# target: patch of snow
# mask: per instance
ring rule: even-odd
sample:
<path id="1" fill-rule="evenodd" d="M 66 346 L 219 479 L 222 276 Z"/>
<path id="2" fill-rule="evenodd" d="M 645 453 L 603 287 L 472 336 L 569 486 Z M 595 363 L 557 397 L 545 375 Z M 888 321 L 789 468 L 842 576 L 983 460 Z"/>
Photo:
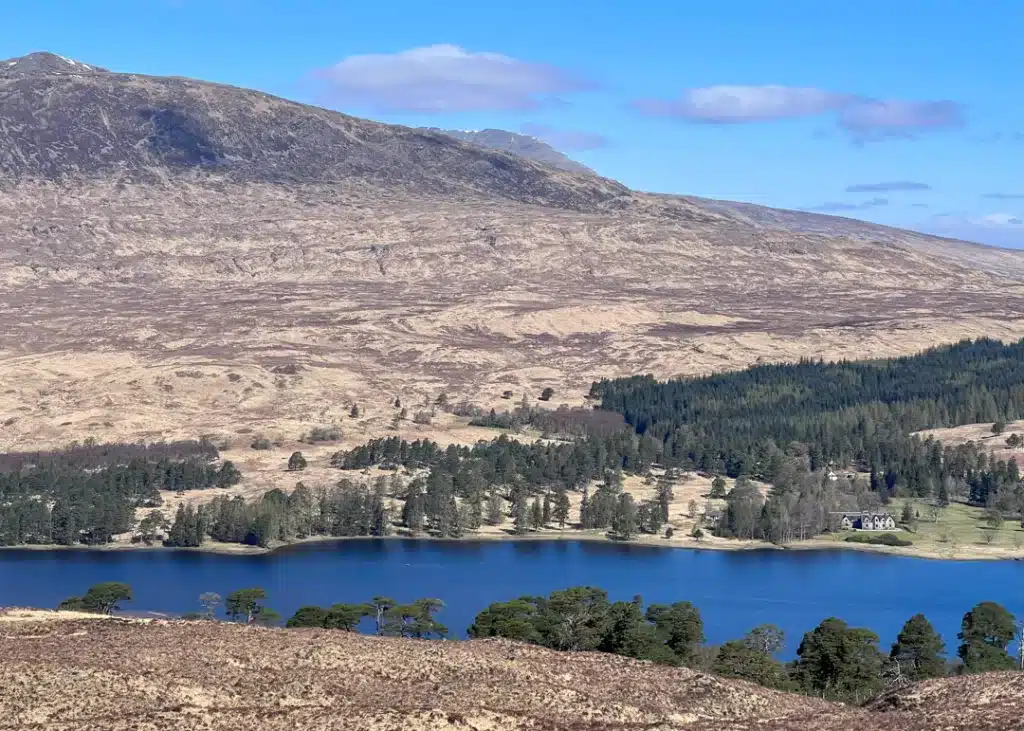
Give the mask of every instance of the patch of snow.
<path id="1" fill-rule="evenodd" d="M 58 58 L 59 58 L 67 63 L 72 66 L 76 66 L 77 62 L 69 58 L 59 55 L 58 54 Z"/>
<path id="2" fill-rule="evenodd" d="M 16 61 L 9 61 L 6 65 L 9 67 L 15 66 L 18 62 Z"/>
<path id="3" fill-rule="evenodd" d="M 87 70 L 92 70 L 90 66 L 86 64 L 82 63 L 82 67 Z"/>

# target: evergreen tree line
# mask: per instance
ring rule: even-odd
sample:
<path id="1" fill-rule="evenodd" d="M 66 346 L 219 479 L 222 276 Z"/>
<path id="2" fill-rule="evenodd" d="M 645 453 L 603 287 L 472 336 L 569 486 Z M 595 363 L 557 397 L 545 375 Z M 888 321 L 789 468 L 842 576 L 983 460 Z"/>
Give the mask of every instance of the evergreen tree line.
<path id="1" fill-rule="evenodd" d="M 656 440 L 659 460 L 667 465 L 736 477 L 745 475 L 774 483 L 786 461 L 798 456 L 812 473 L 830 464 L 876 474 L 872 487 L 891 496 L 897 488 L 910 495 L 932 496 L 947 479 L 970 482 L 972 501 L 984 505 L 998 498 L 998 493 L 1019 483 L 1015 462 L 991 465 L 977 448 L 945 449 L 937 442 L 910 436 L 919 430 L 981 422 L 1000 422 L 1024 415 L 1024 341 L 1009 345 L 985 339 L 932 349 L 915 356 L 884 360 L 828 363 L 804 360 L 796 364 L 756 366 L 740 372 L 659 382 L 649 375 L 595 382 L 589 395 L 605 410 L 620 412 L 638 435 Z"/>
<path id="2" fill-rule="evenodd" d="M 63 451 L 0 454 L 0 545 L 38 544 L 43 545 L 99 545 L 110 542 L 115 534 L 127 532 L 135 527 L 134 513 L 137 507 L 156 507 L 161 503 L 160 490 L 184 490 L 231 486 L 242 478 L 230 460 L 218 465 L 216 448 L 206 442 L 175 442 L 167 444 L 145 445 L 116 444 L 75 446 Z"/>
<path id="3" fill-rule="evenodd" d="M 279 489 L 268 491 L 259 500 L 248 502 L 241 496 L 229 497 L 219 496 L 207 504 L 196 507 L 181 505 L 178 510 L 164 540 L 165 545 L 175 547 L 198 547 L 209 538 L 216 541 L 265 547 L 313 536 L 332 536 L 336 537 L 369 536 L 383 537 L 391 534 L 392 511 L 386 501 L 385 484 L 380 480 L 373 488 L 343 480 L 333 488 L 314 491 L 299 482 L 290 495 Z"/>
<path id="4" fill-rule="evenodd" d="M 622 471 L 647 472 L 656 458 L 653 441 L 639 438 L 628 429 L 620 429 L 608 438 L 592 434 L 572 441 L 522 443 L 503 435 L 490 442 L 481 442 L 471 447 L 451 445 L 444 449 L 431 440 L 408 442 L 397 437 L 378 439 L 334 455 L 331 463 L 343 469 L 358 469 L 376 466 L 386 469 L 404 468 L 414 471 L 425 471 L 425 475 L 412 481 L 402 497 L 406 500 L 401 518 L 414 534 L 425 531 L 448 537 L 458 537 L 463 531 L 477 529 L 484 522 L 496 524 L 503 522 L 507 508 L 520 534 L 554 521 L 564 528 L 568 520 L 568 491 L 577 491 L 609 474 L 617 475 Z M 592 527 L 604 527 L 599 516 Z"/>
<path id="5" fill-rule="evenodd" d="M 376 635 L 423 639 L 446 638 L 450 630 L 435 618 L 436 613 L 443 609 L 445 605 L 440 599 L 422 598 L 407 604 L 401 604 L 388 597 L 378 596 L 368 602 L 357 604 L 339 603 L 326 608 L 313 605 L 302 606 L 284 625 L 288 628 L 317 628 L 336 629 L 352 632 L 357 631 L 364 618 L 371 618 Z"/>
<path id="6" fill-rule="evenodd" d="M 607 437 L 622 429 L 625 423 L 621 414 L 592 408 L 560 406 L 554 410 L 535 407 L 526 402 L 511 411 L 499 412 L 492 408 L 489 412 L 467 405 L 454 409 L 452 413 L 472 415 L 470 425 L 516 431 L 528 427 L 541 431 L 545 436 L 578 437 L 593 434 Z"/>
<path id="7" fill-rule="evenodd" d="M 467 633 L 471 638 L 502 637 L 566 651 L 602 651 L 673 665 L 683 665 L 724 676 L 740 678 L 770 687 L 850 702 L 862 702 L 886 688 L 954 673 L 973 673 L 1021 668 L 1020 659 L 1011 656 L 1010 647 L 1021 642 L 1021 627 L 1010 612 L 997 603 L 981 602 L 963 616 L 955 662 L 947 661 L 943 639 L 922 613 L 908 619 L 887 654 L 879 650 L 879 637 L 869 629 L 851 627 L 839 618 L 828 618 L 802 637 L 794 662 L 784 663 L 777 658 L 786 643 L 782 630 L 772 625 L 758 625 L 743 637 L 713 648 L 706 645 L 699 610 L 688 602 L 644 606 L 639 595 L 631 601 L 610 602 L 604 590 L 592 587 L 574 587 L 542 597 L 525 596 L 511 601 L 495 603 L 479 613 Z"/>
<path id="8" fill-rule="evenodd" d="M 785 635 L 776 625 L 758 625 L 741 638 L 715 646 L 707 646 L 701 614 L 691 602 L 645 605 L 640 595 L 629 601 L 611 602 L 605 590 L 585 585 L 552 592 L 549 596 L 527 596 L 492 604 L 478 614 L 466 632 L 470 639 L 499 637 L 567 652 L 600 651 L 670 665 L 685 666 L 778 689 L 847 702 L 861 703 L 885 689 L 948 675 L 1024 669 L 1024 658 L 1010 654 L 1013 646 L 1024 652 L 1024 627 L 1005 607 L 993 602 L 981 602 L 963 615 L 955 661 L 948 660 L 944 640 L 922 613 L 908 618 L 886 654 L 879 647 L 879 636 L 869 629 L 852 627 L 839 618 L 829 617 L 803 636 L 793 661 L 785 663 L 777 659 L 785 645 Z M 368 620 L 375 634 L 420 639 L 446 638 L 450 631 L 435 618 L 445 603 L 428 597 L 404 605 L 388 597 L 378 596 L 366 603 L 301 606 L 285 624 L 286 628 L 321 628 L 355 632 Z M 256 587 L 237 590 L 224 598 L 211 591 L 199 596 L 200 612 L 185 614 L 184 619 L 216 620 L 219 608 L 233 622 L 272 626 L 281 624 L 282 616 L 266 605 L 266 590 Z M 57 609 L 109 614 L 134 597 L 130 585 L 108 582 L 91 587 L 84 596 L 65 599 Z"/>
<path id="9" fill-rule="evenodd" d="M 276 488 L 253 502 L 241 497 L 218 496 L 205 506 L 180 505 L 163 543 L 172 547 L 197 547 L 207 540 L 267 547 L 313 536 L 355 537 L 360 536 L 386 537 L 401 525 L 410 536 L 430 535 L 445 538 L 460 538 L 486 524 L 501 525 L 510 515 L 515 533 L 522 534 L 549 526 L 567 526 L 570 513 L 570 497 L 563 485 L 535 495 L 520 481 L 504 488 L 493 487 L 486 492 L 484 482 L 476 478 L 456 483 L 448 472 L 439 469 L 405 480 L 397 474 L 378 478 L 370 486 L 344 478 L 334 487 L 313 491 L 300 482 L 290 495 Z M 663 479 L 658 486 L 659 499 L 634 503 L 633 498 L 622 491 L 622 474 L 609 471 L 591 498 L 588 487 L 583 489 L 582 526 L 589 529 L 609 529 L 614 537 L 629 541 L 639 533 L 659 533 L 672 498 L 671 484 Z M 163 526 L 158 512 L 140 521 L 140 539 L 152 543 Z"/>
<path id="10" fill-rule="evenodd" d="M 105 468 L 115 464 L 125 464 L 135 459 L 153 463 L 162 459 L 178 461 L 194 458 L 211 462 L 219 459 L 219 454 L 215 445 L 208 439 L 150 443 L 99 443 L 90 438 L 83 443 L 73 442 L 63 449 L 20 452 L 11 452 L 0 454 L 0 472 L 5 473 L 57 465 L 86 470 Z"/>
<path id="11" fill-rule="evenodd" d="M 403 467 L 410 469 L 428 468 L 448 473 L 457 483 L 471 482 L 478 478 L 486 484 L 509 485 L 519 480 L 530 486 L 554 486 L 560 484 L 571 490 L 578 489 L 588 482 L 602 478 L 607 470 L 625 470 L 638 473 L 644 473 L 657 461 L 659 445 L 655 440 L 637 437 L 631 429 L 622 428 L 604 437 L 595 434 L 569 441 L 539 441 L 524 443 L 503 435 L 489 442 L 479 442 L 472 446 L 451 445 L 443 449 L 435 442 L 427 440 L 406 441 L 398 437 L 379 438 L 352 449 L 334 454 L 331 461 L 333 466 L 348 470 L 378 466 L 384 469 Z"/>

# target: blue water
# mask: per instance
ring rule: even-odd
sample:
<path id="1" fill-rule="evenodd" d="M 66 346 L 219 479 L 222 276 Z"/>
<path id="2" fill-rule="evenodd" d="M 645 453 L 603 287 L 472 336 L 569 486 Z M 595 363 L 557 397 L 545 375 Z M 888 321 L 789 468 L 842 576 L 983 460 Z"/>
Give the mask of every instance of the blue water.
<path id="1" fill-rule="evenodd" d="M 710 643 L 738 637 L 757 624 L 774 623 L 787 632 L 787 656 L 793 655 L 802 635 L 828 616 L 838 616 L 852 625 L 869 627 L 879 634 L 886 651 L 905 619 L 923 611 L 944 636 L 952 654 L 962 615 L 979 601 L 996 601 L 1024 617 L 1024 562 L 945 562 L 848 551 L 794 552 L 769 551 L 715 552 L 567 541 L 532 542 L 447 542 L 400 540 L 358 540 L 307 544 L 260 555 L 223 555 L 183 551 L 0 551 L 0 605 L 51 607 L 103 580 L 131 583 L 137 598 L 124 609 L 173 613 L 198 611 L 197 595 L 210 590 L 225 595 L 236 589 L 259 585 L 268 591 L 268 604 L 287 618 L 301 605 L 365 601 L 378 594 L 403 602 L 426 596 L 442 598 L 448 606 L 438 618 L 460 637 L 478 612 L 492 602 L 578 585 L 605 587 L 613 600 L 628 600 L 640 593 L 646 602 L 692 601 L 701 611 Z"/>

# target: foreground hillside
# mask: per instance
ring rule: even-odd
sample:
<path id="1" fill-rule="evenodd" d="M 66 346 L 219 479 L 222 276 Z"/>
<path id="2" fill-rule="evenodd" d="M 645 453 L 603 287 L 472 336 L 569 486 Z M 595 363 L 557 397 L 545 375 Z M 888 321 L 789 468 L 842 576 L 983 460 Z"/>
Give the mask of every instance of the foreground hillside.
<path id="1" fill-rule="evenodd" d="M 1024 674 L 1000 674 L 929 682 L 880 700 L 866 711 L 677 669 L 597 653 L 567 654 L 499 641 L 451 642 L 386 639 L 324 630 L 266 630 L 218 623 L 134 622 L 12 612 L 0 618 L 0 729 L 163 731 L 167 729 L 239 730 L 414 729 L 634 729 L 846 731 L 1005 730 L 1024 728 Z"/>
<path id="2" fill-rule="evenodd" d="M 225 440 L 259 431 L 286 442 L 315 426 L 341 422 L 353 403 L 361 404 L 360 436 L 388 432 L 395 397 L 414 407 L 441 394 L 495 407 L 506 390 L 532 398 L 547 386 L 555 389 L 554 403 L 578 401 L 594 378 L 652 372 L 661 377 L 742 367 L 761 360 L 906 354 L 965 337 L 1024 337 L 1024 255 L 841 219 L 637 192 L 595 175 L 573 173 L 427 131 L 384 125 L 238 88 L 192 80 L 116 73 L 49 55 L 5 61 L 0 76 L 0 280 L 5 296 L 0 338 L 0 449 L 37 448 L 91 437 L 103 441 L 215 435 Z"/>

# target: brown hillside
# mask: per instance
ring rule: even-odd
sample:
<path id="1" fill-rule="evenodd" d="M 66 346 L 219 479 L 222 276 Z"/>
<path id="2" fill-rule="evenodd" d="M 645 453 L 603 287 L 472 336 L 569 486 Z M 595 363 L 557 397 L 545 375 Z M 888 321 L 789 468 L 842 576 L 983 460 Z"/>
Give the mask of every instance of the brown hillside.
<path id="1" fill-rule="evenodd" d="M 870 710 L 853 709 L 810 698 L 779 693 L 748 684 L 598 653 L 568 654 L 500 641 L 452 642 L 383 639 L 323 630 L 265 630 L 215 623 L 135 622 L 95 619 L 57 620 L 53 614 L 33 613 L 20 621 L 0 621 L 0 729 L 61 731 L 272 730 L 290 731 L 436 729 L 492 731 L 518 729 L 683 729 L 695 731 L 933 731 L 1006 731 L 1022 728 L 1024 674 L 995 675 L 928 683 L 880 701 Z"/>
<path id="2" fill-rule="evenodd" d="M 760 360 L 901 354 L 968 336 L 1024 337 L 1024 255 L 831 217 L 636 192 L 595 175 L 575 174 L 430 132 L 380 124 L 238 88 L 185 79 L 115 73 L 45 54 L 0 63 L 0 285 L 5 289 L 0 331 L 0 448 L 29 448 L 91 437 L 103 440 L 264 432 L 287 441 L 314 426 L 343 421 L 350 405 L 358 401 L 366 416 L 349 433 L 386 433 L 396 394 L 414 410 L 440 393 L 499 407 L 503 390 L 534 397 L 545 385 L 556 388 L 555 402 L 576 402 L 594 377 L 650 371 L 662 376 L 741 367 Z"/>

